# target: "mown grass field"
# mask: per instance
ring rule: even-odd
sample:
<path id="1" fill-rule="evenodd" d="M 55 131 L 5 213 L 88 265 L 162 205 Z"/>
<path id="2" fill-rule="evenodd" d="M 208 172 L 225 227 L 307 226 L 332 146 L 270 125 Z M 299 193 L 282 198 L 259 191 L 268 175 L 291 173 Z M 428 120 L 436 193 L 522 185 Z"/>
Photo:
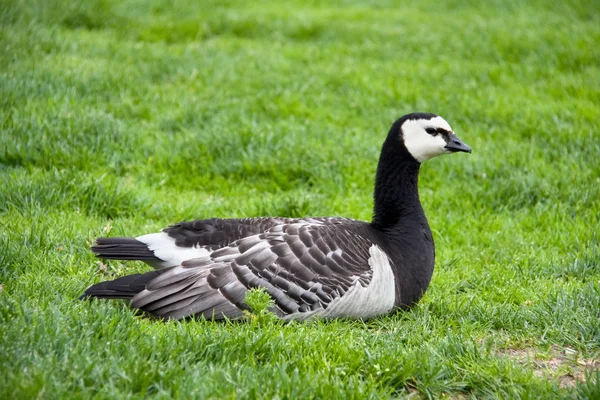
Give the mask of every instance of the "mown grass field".
<path id="1" fill-rule="evenodd" d="M 198 2 L 90 0 L 76 2 L 5 0 L 0 6 L 0 398 L 361 398 L 600 398 L 600 9 L 595 1 L 506 1 L 336 2 Z M 367 220 L 371 217 L 373 179 L 380 146 L 394 118 L 412 111 L 431 111 L 446 117 L 461 138 L 473 147 L 473 154 L 439 157 L 422 166 L 420 194 L 437 242 L 436 270 L 428 293 L 413 310 L 369 321 L 342 321 L 281 324 L 264 315 L 242 323 L 218 323 L 197 320 L 164 323 L 139 315 L 120 302 L 81 302 L 76 299 L 89 284 L 149 268 L 142 264 L 98 263 L 88 249 L 95 236 L 140 236 L 181 220 L 212 217 L 341 215 Z"/>

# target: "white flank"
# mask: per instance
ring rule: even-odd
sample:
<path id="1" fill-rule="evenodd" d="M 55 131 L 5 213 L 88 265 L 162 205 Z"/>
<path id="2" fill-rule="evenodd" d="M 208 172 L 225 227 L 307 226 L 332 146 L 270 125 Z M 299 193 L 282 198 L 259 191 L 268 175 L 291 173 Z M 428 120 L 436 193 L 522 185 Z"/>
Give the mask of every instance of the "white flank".
<path id="1" fill-rule="evenodd" d="M 302 320 L 316 316 L 323 318 L 337 318 L 341 317 L 356 318 L 368 318 L 386 314 L 393 309 L 395 302 L 395 278 L 387 256 L 377 245 L 373 245 L 369 250 L 371 256 L 368 261 L 373 271 L 373 275 L 371 281 L 367 287 L 363 287 L 358 280 L 343 296 L 332 301 L 327 308 L 305 313 L 298 313 L 287 316 L 286 319 L 291 319 Z"/>
<path id="2" fill-rule="evenodd" d="M 151 251 L 153 251 L 155 256 L 163 261 L 157 265 L 161 268 L 180 265 L 182 262 L 190 259 L 208 257 L 210 253 L 207 249 L 200 247 L 180 247 L 175 244 L 175 239 L 162 232 L 144 235 L 136 238 L 138 240 L 146 244 Z"/>
<path id="3" fill-rule="evenodd" d="M 424 119 L 408 120 L 403 123 L 402 127 L 404 144 L 413 157 L 419 162 L 423 162 L 438 155 L 450 153 L 445 147 L 447 144 L 441 135 L 434 136 L 427 133 L 425 129 L 429 127 L 438 128 L 442 128 L 448 131 L 452 131 L 451 127 L 443 118 L 438 116 L 431 119 Z"/>

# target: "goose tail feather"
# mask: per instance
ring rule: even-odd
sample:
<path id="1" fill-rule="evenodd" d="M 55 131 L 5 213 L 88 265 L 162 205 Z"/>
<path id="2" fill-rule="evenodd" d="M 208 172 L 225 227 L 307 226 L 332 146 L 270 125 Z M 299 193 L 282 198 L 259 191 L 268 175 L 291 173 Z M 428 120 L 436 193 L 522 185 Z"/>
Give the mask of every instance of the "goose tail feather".
<path id="1" fill-rule="evenodd" d="M 164 270 L 157 270 L 141 274 L 135 274 L 119 278 L 111 281 L 107 281 L 96 284 L 89 287 L 80 298 L 80 300 L 85 300 L 95 298 L 120 299 L 132 299 L 135 295 L 144 290 L 149 282 L 164 272 Z"/>
<path id="2" fill-rule="evenodd" d="M 155 256 L 153 251 L 149 249 L 146 244 L 134 238 L 98 238 L 95 245 L 90 249 L 95 253 L 98 258 L 106 259 L 127 260 L 139 260 L 151 263 L 154 262 L 160 262 L 161 260 Z"/>

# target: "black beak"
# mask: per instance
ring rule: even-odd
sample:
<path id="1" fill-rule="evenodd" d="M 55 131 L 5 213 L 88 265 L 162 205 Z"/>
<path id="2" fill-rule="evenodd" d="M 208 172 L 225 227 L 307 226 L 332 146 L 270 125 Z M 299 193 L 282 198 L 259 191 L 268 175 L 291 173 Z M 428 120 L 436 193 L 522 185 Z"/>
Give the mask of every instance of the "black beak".
<path id="1" fill-rule="evenodd" d="M 462 152 L 471 153 L 472 149 L 462 141 L 453 133 L 452 133 L 448 135 L 448 139 L 447 144 L 444 148 L 452 152 Z"/>

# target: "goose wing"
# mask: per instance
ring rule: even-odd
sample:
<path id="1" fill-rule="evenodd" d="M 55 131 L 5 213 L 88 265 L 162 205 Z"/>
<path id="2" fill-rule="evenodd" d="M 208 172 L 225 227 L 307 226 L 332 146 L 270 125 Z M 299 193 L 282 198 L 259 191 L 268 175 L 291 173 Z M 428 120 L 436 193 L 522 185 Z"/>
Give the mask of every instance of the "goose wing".
<path id="1" fill-rule="evenodd" d="M 163 273 L 149 281 L 145 289 L 133 297 L 132 306 L 164 318 L 182 318 L 193 315 L 203 315 L 209 318 L 238 318 L 247 307 L 244 302 L 247 291 L 252 288 L 263 287 L 275 301 L 274 310 L 280 317 L 302 319 L 315 315 L 326 317 L 368 317 L 388 312 L 394 307 L 394 278 L 387 255 L 365 235 L 369 224 L 356 221 L 343 223 L 329 222 L 327 218 L 276 225 L 261 233 L 239 239 L 225 247 L 213 251 L 207 256 L 187 260 L 177 266 L 165 269 Z"/>

